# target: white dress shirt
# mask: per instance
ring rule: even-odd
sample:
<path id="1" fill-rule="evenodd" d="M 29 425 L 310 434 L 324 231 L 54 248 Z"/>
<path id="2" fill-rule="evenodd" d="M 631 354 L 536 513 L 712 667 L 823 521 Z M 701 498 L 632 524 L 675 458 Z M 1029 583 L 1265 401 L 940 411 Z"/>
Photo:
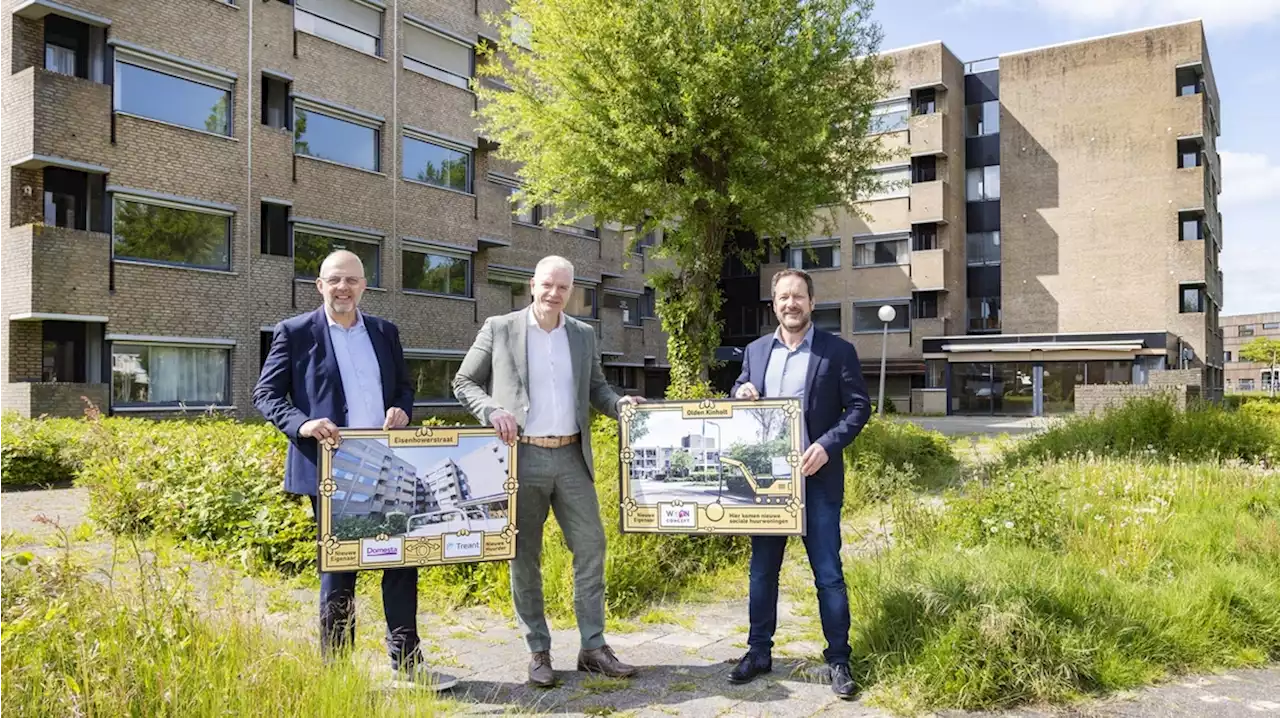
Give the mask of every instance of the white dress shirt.
<path id="1" fill-rule="evenodd" d="M 330 337 L 340 373 L 347 411 L 346 426 L 352 428 L 381 428 L 385 420 L 385 411 L 379 363 L 361 313 L 357 312 L 357 322 L 347 330 L 326 313 Z"/>
<path id="2" fill-rule="evenodd" d="M 531 307 L 527 312 L 527 360 L 529 379 L 529 405 L 523 434 L 530 436 L 568 436 L 579 432 L 572 362 L 564 315 L 560 313 L 559 324 L 549 332 L 540 327 Z"/>

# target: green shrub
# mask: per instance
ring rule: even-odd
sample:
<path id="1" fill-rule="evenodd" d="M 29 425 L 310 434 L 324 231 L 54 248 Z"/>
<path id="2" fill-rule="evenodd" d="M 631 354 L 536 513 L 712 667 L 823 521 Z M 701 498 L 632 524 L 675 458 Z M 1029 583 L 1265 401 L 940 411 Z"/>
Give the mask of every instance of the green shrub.
<path id="1" fill-rule="evenodd" d="M 869 502 L 887 499 L 900 485 L 936 488 L 954 480 L 959 467 L 959 459 L 955 456 L 950 442 L 939 432 L 928 430 L 908 421 L 892 421 L 873 417 L 858 436 L 844 451 L 846 490 L 845 506 L 855 509 Z"/>
<path id="2" fill-rule="evenodd" d="M 49 419 L 33 419 L 21 417 L 13 412 L 5 412 L 0 420 L 0 431 L 3 435 L 3 441 L 0 445 L 0 482 L 5 488 L 24 487 L 45 487 L 57 485 L 69 485 L 79 471 L 85 450 L 85 422 L 69 418 Z"/>
<path id="3" fill-rule="evenodd" d="M 847 572 L 855 636 L 855 672 L 877 700 L 899 710 L 986 709 L 1028 702 L 1071 700 L 1083 693 L 1131 688 L 1180 672 L 1262 664 L 1280 657 L 1280 474 L 1248 468 L 1095 459 L 996 471 L 991 478 L 948 493 L 945 508 L 897 524 L 897 544 L 874 560 L 850 563 Z"/>
<path id="4" fill-rule="evenodd" d="M 1016 464 L 1083 455 L 1124 457 L 1135 456 L 1193 461 L 1237 459 L 1255 461 L 1274 457 L 1280 450 L 1280 427 L 1258 416 L 1253 410 L 1232 412 L 1208 403 L 1196 404 L 1180 412 L 1170 400 L 1161 398 L 1132 399 L 1099 415 L 1080 415 L 1068 418 L 1044 432 L 1017 442 L 1004 456 L 1005 463 Z"/>

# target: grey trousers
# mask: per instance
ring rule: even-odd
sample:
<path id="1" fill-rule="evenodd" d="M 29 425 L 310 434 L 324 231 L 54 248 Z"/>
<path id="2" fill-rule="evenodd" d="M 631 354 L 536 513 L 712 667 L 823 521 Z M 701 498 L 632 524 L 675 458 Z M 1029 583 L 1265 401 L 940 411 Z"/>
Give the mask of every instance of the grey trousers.
<path id="1" fill-rule="evenodd" d="M 575 612 L 583 649 L 595 649 L 604 645 L 605 609 L 604 577 L 605 535 L 594 485 L 578 443 L 551 450 L 522 443 L 518 450 L 517 536 L 515 557 L 510 566 L 513 601 L 530 652 L 550 651 L 551 638 L 545 614 L 541 566 L 543 531 L 549 509 L 553 510 L 573 558 Z"/>

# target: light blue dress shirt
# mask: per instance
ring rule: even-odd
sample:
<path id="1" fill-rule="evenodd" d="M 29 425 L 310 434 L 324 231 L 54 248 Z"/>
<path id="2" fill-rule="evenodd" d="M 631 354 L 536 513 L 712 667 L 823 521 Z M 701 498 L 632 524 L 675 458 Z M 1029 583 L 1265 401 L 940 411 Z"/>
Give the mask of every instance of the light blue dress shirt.
<path id="1" fill-rule="evenodd" d="M 803 408 L 805 398 L 808 367 L 811 359 L 811 350 L 814 334 L 814 328 L 811 324 L 803 339 L 794 350 L 788 348 L 781 338 L 781 328 L 774 333 L 774 339 L 766 368 L 764 393 L 764 397 L 795 397 L 800 399 Z M 802 448 L 807 449 L 809 445 L 806 422 L 801 418 Z"/>
<path id="2" fill-rule="evenodd" d="M 347 408 L 346 426 L 353 428 L 381 428 L 385 420 L 386 408 L 383 403 L 383 394 L 379 363 L 361 313 L 357 312 L 357 322 L 349 329 L 343 327 L 326 314 L 331 341 L 339 369 Z"/>

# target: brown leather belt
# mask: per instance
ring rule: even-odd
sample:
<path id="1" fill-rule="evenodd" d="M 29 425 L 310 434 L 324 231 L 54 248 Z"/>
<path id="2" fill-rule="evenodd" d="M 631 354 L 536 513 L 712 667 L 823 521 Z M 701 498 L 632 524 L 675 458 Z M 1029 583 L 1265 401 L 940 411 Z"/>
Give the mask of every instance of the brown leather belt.
<path id="1" fill-rule="evenodd" d="M 560 448 L 577 442 L 581 439 L 579 434 L 567 436 L 519 436 L 519 442 L 543 448 Z"/>

